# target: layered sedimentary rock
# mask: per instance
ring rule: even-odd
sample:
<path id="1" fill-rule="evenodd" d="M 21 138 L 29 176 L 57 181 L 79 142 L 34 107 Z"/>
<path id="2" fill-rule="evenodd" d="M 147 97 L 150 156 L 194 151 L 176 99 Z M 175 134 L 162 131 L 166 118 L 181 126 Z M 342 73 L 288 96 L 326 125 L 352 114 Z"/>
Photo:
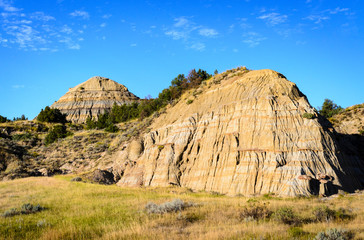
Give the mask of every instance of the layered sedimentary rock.
<path id="1" fill-rule="evenodd" d="M 140 139 L 135 140 L 116 154 L 114 169 L 120 176 L 119 186 L 161 186 L 176 185 L 197 190 L 212 191 L 232 195 L 238 194 L 249 195 L 271 193 L 286 196 L 317 194 L 330 195 L 341 189 L 349 192 L 363 187 L 363 166 L 360 159 L 344 155 L 340 152 L 336 143 L 334 131 L 327 120 L 318 115 L 294 83 L 287 80 L 283 75 L 271 70 L 246 71 L 238 70 L 229 74 L 225 73 L 217 76 L 191 94 L 185 94 L 175 106 L 171 107 L 152 124 L 151 131 Z"/>
<path id="2" fill-rule="evenodd" d="M 114 104 L 120 105 L 124 104 L 128 104 L 139 99 L 135 95 L 128 91 L 128 90 L 125 86 L 107 78 L 99 77 L 92 77 L 85 82 L 69 89 L 70 90 L 50 107 L 57 108 L 63 113 L 67 115 L 67 120 L 77 123 L 81 123 L 86 121 L 87 117 L 91 117 L 97 119 L 98 115 L 102 114 L 111 109 Z"/>

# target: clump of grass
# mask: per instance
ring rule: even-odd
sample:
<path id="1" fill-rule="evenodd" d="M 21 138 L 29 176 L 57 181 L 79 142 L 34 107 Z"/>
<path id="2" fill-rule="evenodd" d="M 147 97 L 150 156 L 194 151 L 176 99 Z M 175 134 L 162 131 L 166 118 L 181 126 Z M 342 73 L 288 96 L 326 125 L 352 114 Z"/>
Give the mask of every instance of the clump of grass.
<path id="1" fill-rule="evenodd" d="M 320 232 L 315 236 L 314 240 L 349 240 L 353 238 L 354 236 L 355 235 L 351 232 L 343 229 L 339 229 L 333 228 L 331 229 L 329 229 L 324 232 Z"/>
<path id="2" fill-rule="evenodd" d="M 290 227 L 287 231 L 289 232 L 287 233 L 291 236 L 290 237 L 294 238 L 298 238 L 308 234 L 308 233 L 303 231 L 302 228 L 298 227 Z"/>
<path id="3" fill-rule="evenodd" d="M 35 213 L 44 210 L 44 207 L 40 206 L 39 204 L 35 205 L 29 204 L 31 203 L 27 203 L 22 205 L 20 210 L 13 208 L 4 212 L 2 215 L 4 217 L 11 217 L 17 215 L 22 215 Z"/>
<path id="4" fill-rule="evenodd" d="M 295 214 L 292 208 L 288 207 L 282 207 L 280 208 L 274 212 L 273 217 L 273 219 L 277 221 L 278 222 L 290 225 L 297 225 L 301 223 L 301 219 Z"/>
<path id="5" fill-rule="evenodd" d="M 170 202 L 166 202 L 159 205 L 150 201 L 145 207 L 146 212 L 150 214 L 162 214 L 172 212 L 176 212 L 181 211 L 187 208 L 192 206 L 196 206 L 196 204 L 194 203 L 189 202 L 189 203 L 183 201 L 179 199 L 175 199 Z"/>
<path id="6" fill-rule="evenodd" d="M 334 220 L 341 221 L 353 218 L 353 216 L 348 213 L 346 209 L 341 208 L 337 210 L 330 209 L 329 207 L 325 206 L 319 206 L 314 208 L 312 213 L 313 213 L 314 218 L 313 220 L 317 222 L 329 222 Z"/>
<path id="7" fill-rule="evenodd" d="M 188 105 L 194 102 L 192 101 L 194 100 L 190 99 L 188 100 L 187 100 L 186 104 Z"/>
<path id="8" fill-rule="evenodd" d="M 305 113 L 301 116 L 304 118 L 311 119 L 315 118 L 315 115 L 311 113 L 305 112 L 307 113 Z"/>
<path id="9" fill-rule="evenodd" d="M 256 220 L 265 219 L 269 218 L 272 214 L 272 213 L 273 212 L 268 209 L 266 204 L 265 203 L 263 204 L 251 204 L 243 209 L 243 210 L 240 215 L 241 219 L 242 219 L 245 221 Z"/>

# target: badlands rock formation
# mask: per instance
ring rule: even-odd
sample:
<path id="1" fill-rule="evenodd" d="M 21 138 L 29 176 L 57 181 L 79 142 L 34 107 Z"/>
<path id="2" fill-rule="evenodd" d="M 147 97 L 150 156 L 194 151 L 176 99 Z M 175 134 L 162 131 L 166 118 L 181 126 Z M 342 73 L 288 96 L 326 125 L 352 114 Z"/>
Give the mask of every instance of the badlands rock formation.
<path id="1" fill-rule="evenodd" d="M 344 190 L 350 192 L 363 187 L 363 164 L 359 158 L 345 155 L 340 150 L 335 139 L 335 131 L 327 120 L 318 115 L 305 96 L 299 90 L 295 84 L 289 81 L 281 74 L 271 70 L 246 71 L 241 70 L 234 72 L 219 74 L 191 94 L 185 94 L 180 101 L 155 120 L 151 127 L 152 131 L 141 138 L 132 142 L 115 155 L 116 160 L 114 170 L 120 175 L 119 186 L 161 186 L 176 185 L 197 190 L 212 191 L 232 195 L 240 194 L 249 195 L 271 193 L 286 196 L 317 194 L 328 195 Z M 313 118 L 303 117 L 306 112 L 312 114 Z"/>
<path id="2" fill-rule="evenodd" d="M 85 122 L 88 116 L 97 119 L 98 115 L 102 114 L 111 109 L 114 103 L 118 105 L 127 104 L 139 99 L 124 86 L 110 79 L 96 76 L 89 79 L 87 81 L 69 89 L 70 90 L 50 107 L 57 108 L 63 113 L 67 115 L 67 120 L 77 123 Z"/>

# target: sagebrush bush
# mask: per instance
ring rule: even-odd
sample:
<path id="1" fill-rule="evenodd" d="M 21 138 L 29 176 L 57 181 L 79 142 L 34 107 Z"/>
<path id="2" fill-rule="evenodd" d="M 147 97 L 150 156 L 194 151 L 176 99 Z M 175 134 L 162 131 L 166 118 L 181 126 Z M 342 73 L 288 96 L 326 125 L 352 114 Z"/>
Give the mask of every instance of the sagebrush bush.
<path id="1" fill-rule="evenodd" d="M 337 210 L 330 209 L 329 207 L 325 206 L 317 206 L 319 207 L 315 207 L 312 212 L 314 217 L 313 220 L 319 222 L 329 222 L 334 220 L 339 221 L 345 220 L 353 218 L 353 216 L 347 212 L 347 210 L 340 208 Z"/>
<path id="2" fill-rule="evenodd" d="M 162 214 L 170 212 L 174 212 L 181 211 L 189 207 L 197 205 L 195 203 L 191 203 L 183 202 L 183 201 L 179 199 L 175 199 L 170 202 L 166 202 L 159 205 L 152 202 L 149 202 L 145 207 L 146 212 L 150 214 L 154 213 L 155 214 Z"/>
<path id="3" fill-rule="evenodd" d="M 331 229 L 329 229 L 324 232 L 320 232 L 315 236 L 314 240 L 349 240 L 353 238 L 354 237 L 352 232 L 346 230 L 333 228 Z"/>
<path id="4" fill-rule="evenodd" d="M 314 221 L 321 222 L 328 222 L 332 220 L 334 220 L 335 216 L 335 211 L 326 206 L 317 206 L 319 207 L 315 207 L 312 212 L 314 217 Z"/>
<path id="5" fill-rule="evenodd" d="M 11 217 L 16 215 L 29 214 L 35 213 L 44 210 L 44 207 L 40 206 L 39 204 L 35 205 L 29 204 L 31 203 L 26 203 L 21 206 L 20 210 L 13 208 L 4 212 L 2 215 L 4 217 Z"/>
<path id="6" fill-rule="evenodd" d="M 241 219 L 245 220 L 245 221 L 253 219 L 256 220 L 265 219 L 269 218 L 272 214 L 273 212 L 268 209 L 265 203 L 264 204 L 260 204 L 258 205 L 254 204 L 250 204 L 250 205 L 245 207 L 241 213 L 240 215 Z"/>
<path id="7" fill-rule="evenodd" d="M 297 225 L 301 223 L 301 219 L 295 214 L 292 208 L 288 207 L 282 207 L 280 208 L 274 212 L 273 216 L 274 220 L 275 220 L 282 223 L 290 225 Z"/>

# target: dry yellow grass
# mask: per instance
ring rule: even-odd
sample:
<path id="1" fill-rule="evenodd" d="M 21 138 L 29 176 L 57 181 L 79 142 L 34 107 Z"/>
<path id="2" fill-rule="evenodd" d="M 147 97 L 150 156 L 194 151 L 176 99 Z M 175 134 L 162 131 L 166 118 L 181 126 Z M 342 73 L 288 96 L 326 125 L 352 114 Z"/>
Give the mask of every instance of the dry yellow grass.
<path id="1" fill-rule="evenodd" d="M 326 222 L 304 222 L 296 227 L 303 233 L 294 236 L 298 239 L 311 239 L 319 232 L 331 228 L 341 228 L 346 229 L 354 233 L 356 239 L 364 239 L 364 194 L 342 196 L 325 201 L 315 198 L 279 198 L 268 196 L 263 196 L 254 198 L 240 197 L 230 197 L 201 192 L 193 193 L 187 189 L 179 188 L 123 188 L 78 182 L 70 182 L 71 176 L 59 176 L 51 178 L 32 178 L 22 179 L 0 183 L 0 214 L 11 208 L 18 208 L 25 203 L 39 204 L 47 209 L 35 214 L 6 217 L 0 217 L 0 239 L 252 239 L 256 238 L 273 239 L 293 239 L 292 226 L 271 219 L 262 219 L 251 221 L 246 221 L 240 216 L 243 209 L 251 204 L 259 205 L 265 203 L 268 209 L 273 212 L 282 207 L 291 207 L 302 220 L 312 218 L 312 211 L 315 207 L 325 205 L 335 210 L 343 208 L 350 212 L 352 219 Z M 162 203 L 174 199 L 180 199 L 184 201 L 197 203 L 198 206 L 191 207 L 179 212 L 166 213 L 162 215 L 154 214 L 147 214 L 144 208 L 148 202 Z"/>

